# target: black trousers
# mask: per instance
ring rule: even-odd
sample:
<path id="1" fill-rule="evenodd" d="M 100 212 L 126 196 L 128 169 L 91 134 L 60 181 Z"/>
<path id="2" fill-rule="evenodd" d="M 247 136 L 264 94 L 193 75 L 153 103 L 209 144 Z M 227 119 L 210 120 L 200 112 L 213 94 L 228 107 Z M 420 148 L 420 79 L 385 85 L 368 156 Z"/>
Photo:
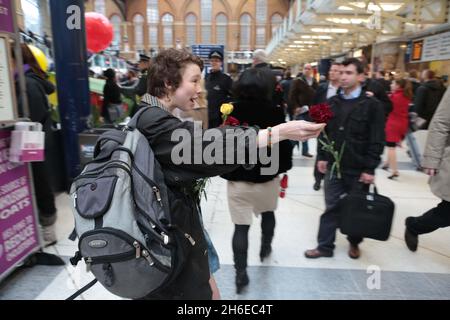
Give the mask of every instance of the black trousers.
<path id="1" fill-rule="evenodd" d="M 442 228 L 450 226 L 450 203 L 444 200 L 436 207 L 431 209 L 425 213 L 421 216 L 417 217 L 408 217 L 406 220 L 406 225 L 409 230 L 413 233 L 417 235 L 428 233 L 432 232 L 439 228 Z"/>
<path id="2" fill-rule="evenodd" d="M 318 160 L 317 156 L 315 161 L 314 168 L 314 174 L 315 182 L 319 184 L 320 184 L 323 179 L 324 179 L 325 175 L 319 171 L 317 167 Z"/>
<path id="3" fill-rule="evenodd" d="M 57 210 L 55 204 L 55 198 L 51 186 L 49 178 L 50 176 L 47 164 L 46 162 L 32 162 L 32 169 L 35 193 L 38 210 L 39 221 L 42 226 L 48 226 L 54 224 L 56 220 L 56 214 Z"/>
<path id="4" fill-rule="evenodd" d="M 334 244 L 336 236 L 336 230 L 338 227 L 338 214 L 336 208 L 341 196 L 342 195 L 349 192 L 355 187 L 360 184 L 359 179 L 361 173 L 354 174 L 342 173 L 342 179 L 337 179 L 336 175 L 330 179 L 329 171 L 325 176 L 324 190 L 325 194 L 326 211 L 321 215 L 318 236 L 318 249 L 323 252 L 330 253 L 334 250 L 335 246 Z M 357 245 L 362 242 L 363 239 L 359 237 L 347 237 L 348 241 L 353 245 Z"/>
<path id="5" fill-rule="evenodd" d="M 235 267 L 236 270 L 245 270 L 247 266 L 248 240 L 248 232 L 251 225 L 235 225 L 235 229 L 232 240 L 232 245 L 234 257 Z M 274 212 L 270 211 L 261 213 L 261 222 L 262 240 L 262 244 L 269 245 L 271 244 L 274 235 L 275 223 L 275 217 Z"/>

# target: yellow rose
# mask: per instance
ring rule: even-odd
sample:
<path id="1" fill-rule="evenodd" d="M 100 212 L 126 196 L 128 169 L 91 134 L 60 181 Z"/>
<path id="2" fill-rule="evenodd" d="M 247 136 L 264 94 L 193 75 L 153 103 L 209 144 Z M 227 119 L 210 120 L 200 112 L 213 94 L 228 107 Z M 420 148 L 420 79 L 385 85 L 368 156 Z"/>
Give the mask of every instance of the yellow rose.
<path id="1" fill-rule="evenodd" d="M 231 114 L 233 110 L 233 105 L 229 103 L 224 103 L 223 105 L 222 103 L 220 110 L 223 115 L 227 116 Z"/>

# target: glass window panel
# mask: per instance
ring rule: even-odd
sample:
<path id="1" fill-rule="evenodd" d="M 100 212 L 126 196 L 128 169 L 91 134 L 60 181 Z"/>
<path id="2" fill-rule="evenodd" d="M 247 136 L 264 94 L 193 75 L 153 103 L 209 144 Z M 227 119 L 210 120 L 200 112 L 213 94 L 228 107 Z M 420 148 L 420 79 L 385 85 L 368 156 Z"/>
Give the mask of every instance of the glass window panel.
<path id="1" fill-rule="evenodd" d="M 266 23 L 267 17 L 267 0 L 257 0 L 256 3 L 256 21 L 259 23 Z"/>
<path id="2" fill-rule="evenodd" d="M 158 0 L 147 0 L 147 19 L 148 23 L 153 23 L 157 24 L 159 21 L 159 17 Z"/>
<path id="3" fill-rule="evenodd" d="M 240 21 L 240 44 L 241 50 L 245 50 L 250 48 L 251 30 L 251 19 L 250 15 L 245 13 L 241 16 Z"/>

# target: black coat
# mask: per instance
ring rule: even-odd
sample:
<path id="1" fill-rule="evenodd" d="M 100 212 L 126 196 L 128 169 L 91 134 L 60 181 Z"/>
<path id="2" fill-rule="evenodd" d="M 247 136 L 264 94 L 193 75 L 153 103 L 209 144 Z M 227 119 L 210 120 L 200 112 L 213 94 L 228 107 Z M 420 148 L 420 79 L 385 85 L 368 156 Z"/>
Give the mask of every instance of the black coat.
<path id="1" fill-rule="evenodd" d="M 311 78 L 313 79 L 312 83 L 310 87 L 314 90 L 317 90 L 319 86 L 319 84 L 316 79 L 315 77 Z M 303 75 L 301 75 L 301 77 L 307 84 L 308 82 L 305 76 Z"/>
<path id="2" fill-rule="evenodd" d="M 282 108 L 273 106 L 270 101 L 266 101 L 262 100 L 258 101 L 252 100 L 239 100 L 233 103 L 234 109 L 231 115 L 237 119 L 242 124 L 246 123 L 251 126 L 257 126 L 261 129 L 265 129 L 268 127 L 272 127 L 285 122 L 285 116 Z M 287 171 L 292 168 L 292 143 L 286 140 L 279 143 L 279 156 L 278 158 L 279 168 L 277 173 L 273 175 L 261 175 L 261 167 L 270 167 L 270 165 L 263 165 L 258 160 L 258 163 L 250 168 L 245 166 L 240 167 L 234 171 L 221 176 L 224 178 L 231 181 L 244 181 L 256 183 L 263 183 L 272 180 L 279 174 Z"/>
<path id="3" fill-rule="evenodd" d="M 234 164 L 207 164 L 204 160 L 198 164 L 194 164 L 194 153 L 196 149 L 192 137 L 194 137 L 194 123 L 189 121 L 183 122 L 168 112 L 159 107 L 156 107 L 155 98 L 145 99 L 150 96 L 144 96 L 144 100 L 154 106 L 147 109 L 141 116 L 136 127 L 145 135 L 157 159 L 163 170 L 168 192 L 172 222 L 190 234 L 196 242 L 190 252 L 184 268 L 175 280 L 169 287 L 159 294 L 148 298 L 177 299 L 211 299 L 211 291 L 209 283 L 210 274 L 208 262 L 207 246 L 200 220 L 197 204 L 197 200 L 193 195 L 193 186 L 197 179 L 219 175 L 235 170 L 240 165 Z M 175 164 L 172 159 L 172 153 L 176 147 L 191 145 L 189 158 L 191 163 Z M 222 163 L 226 163 L 226 143 L 229 127 L 204 130 L 204 132 L 212 130 L 220 132 L 223 145 L 223 156 Z M 173 141 L 172 134 L 177 130 L 183 130 L 189 133 L 189 139 Z M 211 142 L 203 141 L 201 145 L 201 153 Z M 235 138 L 245 134 L 245 129 L 240 133 L 236 134 L 232 132 Z M 249 145 L 246 143 L 244 150 L 247 154 Z M 258 128 L 253 128 L 256 134 Z"/>
<path id="4" fill-rule="evenodd" d="M 265 63 L 261 63 L 256 65 L 253 67 L 263 71 L 264 75 L 270 80 L 270 89 L 269 89 L 272 94 L 269 99 L 273 102 L 273 106 L 279 106 L 282 101 L 283 97 L 283 93 L 279 91 L 277 91 L 277 84 L 276 77 L 274 72 L 271 68 L 269 64 Z"/>
<path id="5" fill-rule="evenodd" d="M 137 86 L 135 88 L 135 94 L 139 96 L 140 97 L 148 92 L 148 76 L 147 72 L 144 72 L 139 79 Z"/>
<path id="6" fill-rule="evenodd" d="M 317 104 L 324 103 L 327 101 L 327 97 L 328 89 L 329 82 L 324 82 L 319 85 L 315 93 L 313 104 Z"/>
<path id="7" fill-rule="evenodd" d="M 382 85 L 376 80 L 372 79 L 367 79 L 363 84 L 362 86 L 364 91 L 369 91 L 373 93 L 375 98 L 379 100 L 384 111 L 385 115 L 385 119 L 386 121 L 389 114 L 393 109 L 392 101 L 390 99 Z"/>
<path id="8" fill-rule="evenodd" d="M 220 110 L 220 106 L 224 103 L 231 101 L 231 91 L 233 83 L 232 79 L 227 75 L 220 71 L 216 72 L 210 72 L 205 78 L 205 87 L 207 91 L 208 112 L 208 116 L 211 121 L 215 122 L 216 125 L 220 123 L 221 115 Z"/>
<path id="9" fill-rule="evenodd" d="M 445 89 L 441 83 L 437 80 L 431 80 L 424 83 L 417 89 L 414 101 L 414 109 L 418 116 L 428 121 L 422 129 L 427 129 L 438 106 L 441 100 L 444 93 L 445 93 Z"/>
<path id="10" fill-rule="evenodd" d="M 342 171 L 357 174 L 364 172 L 374 174 L 375 168 L 379 165 L 385 144 L 384 113 L 379 101 L 375 98 L 366 96 L 363 90 L 359 98 L 348 100 L 344 100 L 339 94 L 330 98 L 328 102 L 332 109 L 334 116 L 328 123 L 325 129 L 330 141 L 335 141 L 337 151 L 341 150 L 341 147 L 345 140 L 344 152 L 341 161 Z M 334 158 L 329 153 L 319 148 L 318 160 L 327 161 L 329 167 L 333 164 Z M 346 117 L 341 117 L 345 109 L 343 109 L 351 104 L 351 109 Z M 319 139 L 324 140 L 323 133 Z"/>
<path id="11" fill-rule="evenodd" d="M 50 128 L 47 126 L 51 123 L 48 120 L 50 116 L 50 110 L 47 96 L 55 91 L 55 86 L 47 80 L 40 77 L 31 70 L 29 70 L 25 73 L 26 91 L 29 109 L 29 116 L 32 122 L 40 122 L 43 126 L 43 130 L 47 132 Z M 17 80 L 16 82 L 16 91 L 18 95 L 17 99 L 19 116 L 24 118 L 24 112 L 22 102 L 19 94 L 20 88 Z"/>
<path id="12" fill-rule="evenodd" d="M 121 91 L 119 87 L 115 81 L 111 80 L 107 80 L 104 86 L 103 91 L 103 101 L 102 116 L 108 121 L 106 122 L 111 122 L 111 120 L 108 112 L 108 108 L 107 108 L 109 104 L 121 104 Z"/>

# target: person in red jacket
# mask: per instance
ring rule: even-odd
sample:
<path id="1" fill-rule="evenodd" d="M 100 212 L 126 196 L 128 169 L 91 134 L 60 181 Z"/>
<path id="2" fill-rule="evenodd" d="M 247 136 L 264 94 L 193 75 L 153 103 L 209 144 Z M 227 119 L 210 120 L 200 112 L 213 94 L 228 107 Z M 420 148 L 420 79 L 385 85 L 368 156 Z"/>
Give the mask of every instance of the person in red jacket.
<path id="1" fill-rule="evenodd" d="M 386 145 L 388 148 L 388 154 L 387 161 L 383 166 L 384 170 L 392 169 L 392 175 L 387 178 L 391 179 L 395 179 L 400 176 L 397 167 L 396 152 L 395 148 L 404 138 L 408 130 L 408 113 L 409 107 L 412 101 L 412 85 L 410 81 L 403 79 L 398 79 L 393 81 L 391 87 L 392 93 L 390 96 L 393 106 L 393 110 L 389 115 L 386 124 L 385 132 L 386 134 Z"/>

